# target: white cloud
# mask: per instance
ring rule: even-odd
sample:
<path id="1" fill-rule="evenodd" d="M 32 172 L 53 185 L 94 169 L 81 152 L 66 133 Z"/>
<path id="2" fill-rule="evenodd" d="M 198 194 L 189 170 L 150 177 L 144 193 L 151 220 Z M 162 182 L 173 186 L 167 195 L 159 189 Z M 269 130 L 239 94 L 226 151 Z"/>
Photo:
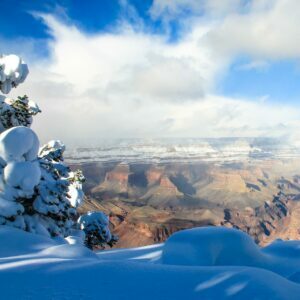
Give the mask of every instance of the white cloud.
<path id="1" fill-rule="evenodd" d="M 278 59 L 295 58 L 299 59 L 300 55 L 300 1 L 296 0 L 251 0 L 247 1 L 235 0 L 170 0 L 154 0 L 154 1 L 149 13 L 155 19 L 160 19 L 167 21 L 178 19 L 180 15 L 187 11 L 190 13 L 194 28 L 205 22 L 211 24 L 211 29 L 208 33 L 206 43 L 220 55 L 231 56 L 239 54 L 246 54 L 256 58 L 267 59 Z M 183 26 L 190 22 L 185 18 L 181 18 L 179 22 Z M 190 23 L 188 28 L 190 31 Z"/>
<path id="2" fill-rule="evenodd" d="M 243 1 L 239 0 L 177 0 L 154 0 L 149 12 L 153 19 L 162 19 L 165 21 L 169 21 L 175 19 L 184 12 L 188 12 L 194 15 L 208 15 L 214 17 L 220 17 L 230 13 L 234 12 L 240 8 Z"/>
<path id="3" fill-rule="evenodd" d="M 215 26 L 215 28 L 211 30 L 207 36 L 207 41 L 213 49 L 217 47 L 219 52 L 227 55 L 246 54 L 255 58 L 266 59 L 287 59 L 300 58 L 300 1 L 296 0 L 271 0 L 269 1 L 261 0 L 252 1 L 247 13 L 241 14 L 237 13 L 229 15 Z"/>
<path id="4" fill-rule="evenodd" d="M 34 126 L 44 141 L 55 138 L 61 139 L 67 143 L 73 142 L 81 143 L 90 139 L 118 137 L 184 137 L 251 136 L 280 135 L 299 130 L 300 108 L 266 102 L 227 98 L 214 95 L 214 86 L 217 80 L 227 68 L 235 53 L 246 50 L 251 54 L 255 55 L 274 52 L 272 43 L 268 50 L 265 41 L 255 47 L 258 42 L 254 37 L 258 33 L 257 39 L 262 37 L 252 18 L 257 19 L 263 23 L 262 10 L 271 9 L 266 16 L 267 23 L 260 27 L 268 26 L 275 6 L 262 8 L 262 2 L 257 1 L 251 8 L 251 14 L 239 15 L 234 8 L 224 10 L 232 16 L 230 20 L 225 17 L 215 23 L 194 22 L 190 31 L 178 43 L 168 43 L 168 37 L 149 34 L 142 30 L 134 30 L 128 25 L 119 27 L 109 33 L 88 34 L 71 25 L 64 24 L 49 15 L 43 17 L 53 37 L 48 42 L 50 57 L 42 61 L 35 57 L 32 61 L 28 61 L 31 72 L 26 82 L 12 94 L 16 95 L 25 93 L 39 104 L 44 112 L 35 121 Z M 234 26 L 239 19 L 242 27 L 236 30 Z M 237 37 L 239 30 L 250 37 Z M 250 17 L 249 29 L 245 27 Z M 275 32 L 275 41 L 280 33 Z"/>
<path id="5" fill-rule="evenodd" d="M 169 115 L 175 121 L 171 129 L 177 136 L 184 135 L 184 132 L 189 132 L 190 136 L 205 135 L 210 137 L 229 136 L 274 136 L 289 135 L 291 132 L 291 128 L 299 130 L 299 125 L 296 121 L 300 115 L 300 110 L 293 107 L 283 106 L 265 102 L 257 101 L 257 102 L 238 99 L 233 99 L 211 95 L 206 97 L 205 101 L 190 103 L 184 107 L 178 106 L 171 109 Z M 284 124 L 284 130 L 281 128 Z"/>
<path id="6" fill-rule="evenodd" d="M 161 133 L 160 126 L 165 123 L 167 116 L 166 107 L 171 106 L 173 102 L 183 102 L 200 100 L 209 89 L 212 84 L 214 75 L 219 67 L 217 63 L 208 57 L 209 53 L 204 49 L 199 49 L 198 40 L 200 32 L 196 36 L 190 36 L 177 45 L 169 45 L 164 37 L 149 35 L 139 32 L 135 32 L 125 26 L 126 30 L 103 34 L 89 35 L 82 32 L 76 27 L 63 24 L 48 15 L 44 19 L 54 37 L 49 42 L 50 58 L 45 62 L 36 61 L 32 64 L 29 63 L 31 72 L 27 82 L 22 85 L 13 94 L 26 93 L 39 103 L 44 112 L 36 123 L 36 127 L 45 138 L 53 138 L 57 136 L 63 139 L 78 136 L 141 136 L 145 134 Z"/>

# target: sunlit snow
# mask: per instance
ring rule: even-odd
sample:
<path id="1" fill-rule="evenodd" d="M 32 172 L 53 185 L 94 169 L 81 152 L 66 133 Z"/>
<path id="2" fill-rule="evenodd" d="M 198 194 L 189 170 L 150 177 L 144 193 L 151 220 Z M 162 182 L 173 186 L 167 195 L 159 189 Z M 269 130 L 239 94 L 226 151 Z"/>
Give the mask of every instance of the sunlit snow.
<path id="1" fill-rule="evenodd" d="M 284 299 L 299 299 L 300 289 L 300 265 L 299 254 L 300 242 L 296 241 L 291 242 L 277 241 L 265 248 L 260 248 L 245 233 L 232 229 L 212 227 L 185 230 L 174 234 L 163 244 L 139 248 L 101 251 L 95 253 L 77 243 L 69 243 L 65 240 L 56 240 L 5 226 L 0 226 L 0 240 L 6 242 L 0 244 L 0 275 L 2 299 L 144 299 Z"/>

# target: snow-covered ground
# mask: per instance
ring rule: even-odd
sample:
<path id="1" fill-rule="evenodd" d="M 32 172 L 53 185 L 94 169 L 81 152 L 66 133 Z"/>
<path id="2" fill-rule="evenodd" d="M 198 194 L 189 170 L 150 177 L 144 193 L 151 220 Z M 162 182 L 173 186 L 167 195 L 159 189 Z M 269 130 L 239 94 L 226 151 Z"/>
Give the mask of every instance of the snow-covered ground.
<path id="1" fill-rule="evenodd" d="M 187 230 L 176 233 L 164 244 L 139 248 L 103 251 L 94 253 L 79 244 L 69 244 L 64 240 L 56 240 L 4 226 L 0 226 L 0 299 L 164 299 L 300 299 L 300 241 L 278 241 L 265 248 L 261 249 L 245 234 L 237 230 L 213 227 Z"/>

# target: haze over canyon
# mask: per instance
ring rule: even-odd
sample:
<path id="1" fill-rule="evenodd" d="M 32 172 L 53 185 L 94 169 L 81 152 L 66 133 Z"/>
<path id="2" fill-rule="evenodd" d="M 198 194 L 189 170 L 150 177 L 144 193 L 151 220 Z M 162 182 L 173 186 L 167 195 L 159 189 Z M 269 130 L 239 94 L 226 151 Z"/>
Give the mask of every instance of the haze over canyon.
<path id="1" fill-rule="evenodd" d="M 279 139 L 265 138 L 224 138 L 220 139 L 164 139 L 156 140 L 128 139 L 106 142 L 101 146 L 70 149 L 66 158 L 72 165 L 82 169 L 87 179 L 85 186 L 86 197 L 82 212 L 90 210 L 102 210 L 109 214 L 114 232 L 121 238 L 116 247 L 128 247 L 141 246 L 165 241 L 173 233 L 181 229 L 208 225 L 233 227 L 238 228 L 252 235 L 257 243 L 265 245 L 278 238 L 287 239 L 300 239 L 300 206 L 299 202 L 300 196 L 300 150 L 297 144 L 293 144 Z"/>

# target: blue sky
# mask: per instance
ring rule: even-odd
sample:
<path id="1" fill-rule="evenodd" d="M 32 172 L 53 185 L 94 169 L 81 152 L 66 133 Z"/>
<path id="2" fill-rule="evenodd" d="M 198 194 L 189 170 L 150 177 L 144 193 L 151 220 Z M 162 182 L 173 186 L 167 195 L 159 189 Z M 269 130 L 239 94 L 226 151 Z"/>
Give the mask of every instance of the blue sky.
<path id="1" fill-rule="evenodd" d="M 68 102 L 67 85 L 80 107 L 80 99 L 92 91 L 101 98 L 99 117 L 103 114 L 103 107 L 110 105 L 110 112 L 120 113 L 116 98 L 124 97 L 127 107 L 137 105 L 141 111 L 124 130 L 114 129 L 114 136 L 129 136 L 152 135 L 158 125 L 165 135 L 180 136 L 188 132 L 190 136 L 224 136 L 240 134 L 245 131 L 247 135 L 271 135 L 279 128 L 294 126 L 298 121 L 298 115 L 300 91 L 300 71 L 299 67 L 300 49 L 297 44 L 298 29 L 300 25 L 298 12 L 300 7 L 296 0 L 223 0 L 181 0 L 168 1 L 164 0 L 93 0 L 85 1 L 75 0 L 49 1 L 1 0 L 0 43 L 1 52 L 13 51 L 23 56 L 32 66 L 31 82 L 26 86 L 35 96 L 43 98 L 42 91 L 48 96 L 53 84 L 59 85 Z M 73 75 L 73 56 L 68 54 L 83 46 L 76 43 L 76 39 L 87 45 L 81 52 L 88 62 L 92 52 L 100 68 L 107 69 L 112 65 L 106 76 L 93 69 L 90 74 L 106 84 L 92 84 L 90 79 L 84 78 L 85 85 L 80 88 L 81 82 Z M 256 127 L 248 125 L 254 118 L 245 114 L 246 122 L 241 121 L 237 110 L 254 105 L 249 111 L 258 109 L 262 102 L 271 108 L 269 122 L 260 119 Z M 203 125 L 192 112 L 205 107 L 208 111 L 203 131 Z M 151 109 L 158 119 L 144 125 L 143 115 Z M 33 85 L 38 82 L 41 71 L 44 76 L 44 90 L 37 92 Z M 164 113 L 154 111 L 158 102 L 163 103 Z M 41 63 L 47 66 L 47 71 L 40 68 Z M 149 103 L 148 98 L 154 99 L 151 108 Z M 139 83 L 134 90 L 128 87 Z M 137 53 L 136 62 L 131 53 Z M 270 133 L 267 129 L 273 126 L 274 130 Z M 47 136 L 54 136 L 54 132 L 48 132 Z M 111 59 L 111 65 L 104 64 Z M 188 117 L 190 122 L 182 121 Z M 222 109 L 229 115 L 224 116 Z M 53 80 L 53 73 L 58 77 Z M 218 111 L 211 112 L 212 107 Z M 64 52 L 68 59 L 64 60 Z M 85 65 L 77 65 L 84 69 Z M 89 130 L 95 132 L 87 127 L 85 133 Z M 95 102 L 90 100 L 89 105 Z"/>
<path id="2" fill-rule="evenodd" d="M 219 92 L 227 96 L 244 97 L 251 99 L 255 99 L 261 97 L 276 102 L 286 102 L 298 105 L 300 97 L 300 70 L 297 61 L 291 60 L 282 60 L 271 62 L 260 68 L 247 70 L 240 68 L 241 65 L 249 63 L 249 59 L 237 59 L 230 67 L 228 72 L 218 84 Z"/>
<path id="3" fill-rule="evenodd" d="M 42 38 L 49 37 L 45 26 L 38 20 L 32 17 L 28 12 L 35 11 L 49 13 L 54 13 L 57 17 L 62 18 L 65 22 L 68 18 L 69 21 L 74 23 L 87 32 L 91 33 L 108 30 L 115 25 L 121 16 L 130 18 L 130 16 L 126 16 L 122 2 L 115 0 L 91 0 L 87 1 L 75 0 L 50 1 L 18 0 L 3 0 L 1 3 L 2 10 L 6 12 L 2 14 L 0 23 L 2 30 L 1 34 L 7 37 L 29 37 Z M 152 4 L 152 0 L 133 0 L 129 3 L 133 5 L 139 15 L 154 31 L 159 30 L 159 22 L 153 21 L 149 16 L 148 12 Z"/>

